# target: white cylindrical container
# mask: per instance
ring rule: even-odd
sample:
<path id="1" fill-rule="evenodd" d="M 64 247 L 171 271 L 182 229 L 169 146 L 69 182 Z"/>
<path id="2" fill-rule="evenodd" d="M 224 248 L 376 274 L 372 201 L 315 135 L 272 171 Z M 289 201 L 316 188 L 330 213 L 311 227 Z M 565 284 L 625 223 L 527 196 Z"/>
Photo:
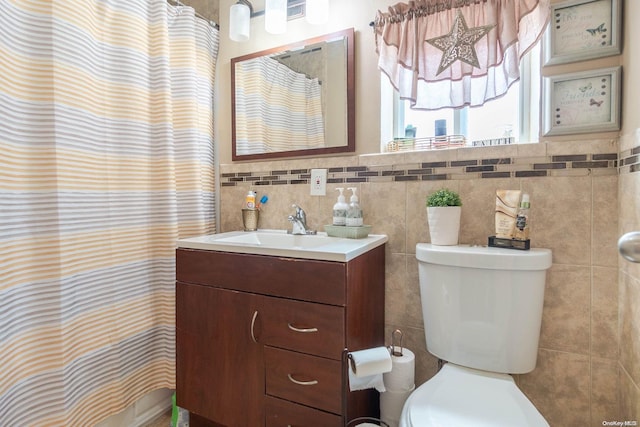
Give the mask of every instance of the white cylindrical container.
<path id="1" fill-rule="evenodd" d="M 443 246 L 457 245 L 458 243 L 460 225 L 461 211 L 461 206 L 447 206 L 445 207 L 427 207 L 428 225 L 432 244 Z"/>
<path id="2" fill-rule="evenodd" d="M 415 356 L 413 352 L 403 347 L 400 354 L 392 354 L 392 367 L 391 372 L 383 374 L 383 378 L 386 391 L 380 394 L 380 409 L 381 419 L 391 427 L 398 427 L 402 410 L 405 402 L 415 388 Z"/>
<path id="3" fill-rule="evenodd" d="M 401 356 L 391 355 L 392 365 L 391 372 L 383 374 L 384 385 L 387 390 L 396 391 L 406 391 L 415 387 L 415 356 L 413 352 L 403 347 Z"/>
<path id="4" fill-rule="evenodd" d="M 281 34 L 286 31 L 287 19 L 287 0 L 266 0 L 265 7 L 265 29 L 268 33 L 275 34 Z"/>
<path id="5" fill-rule="evenodd" d="M 328 22 L 329 14 L 329 0 L 306 0 L 306 18 L 307 22 L 313 25 L 320 25 L 324 24 Z"/>
<path id="6" fill-rule="evenodd" d="M 414 391 L 415 387 L 414 386 L 408 390 L 402 391 L 396 391 L 388 390 L 380 394 L 380 408 L 381 420 L 389 425 L 389 427 L 398 427 L 402 411 L 405 403 L 409 396 Z"/>
<path id="7" fill-rule="evenodd" d="M 237 3 L 232 5 L 230 9 L 229 38 L 234 41 L 239 42 L 245 42 L 249 40 L 250 36 L 250 8 L 245 4 Z"/>

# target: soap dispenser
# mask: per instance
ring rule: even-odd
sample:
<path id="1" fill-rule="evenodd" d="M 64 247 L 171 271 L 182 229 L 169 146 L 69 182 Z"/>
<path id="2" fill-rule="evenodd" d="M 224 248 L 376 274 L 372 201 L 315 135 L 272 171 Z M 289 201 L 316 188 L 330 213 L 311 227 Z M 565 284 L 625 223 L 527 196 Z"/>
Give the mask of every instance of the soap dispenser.
<path id="1" fill-rule="evenodd" d="M 363 214 L 359 204 L 357 194 L 356 195 L 357 188 L 351 187 L 348 189 L 352 191 L 352 195 L 350 199 L 350 203 L 347 211 L 346 226 L 363 226 Z"/>
<path id="2" fill-rule="evenodd" d="M 336 202 L 333 207 L 333 225 L 340 226 L 345 226 L 346 224 L 347 211 L 349 207 L 345 200 L 343 193 L 344 188 L 335 188 L 340 193 Z"/>

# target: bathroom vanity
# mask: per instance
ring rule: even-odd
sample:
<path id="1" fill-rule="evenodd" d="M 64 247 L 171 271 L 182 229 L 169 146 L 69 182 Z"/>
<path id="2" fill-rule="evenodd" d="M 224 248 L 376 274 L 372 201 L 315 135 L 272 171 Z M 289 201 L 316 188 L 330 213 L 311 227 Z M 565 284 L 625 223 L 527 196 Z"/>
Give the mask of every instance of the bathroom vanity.
<path id="1" fill-rule="evenodd" d="M 386 235 L 357 240 L 297 235 L 305 240 L 283 244 L 250 243 L 248 234 L 225 233 L 217 235 L 181 240 L 176 253 L 176 322 L 177 404 L 190 411 L 191 426 L 280 426 L 299 425 L 323 427 L 343 426 L 345 420 L 378 414 L 378 393 L 372 390 L 348 392 L 344 349 L 355 350 L 384 345 L 384 275 Z M 237 238 L 219 243 L 230 234 Z"/>

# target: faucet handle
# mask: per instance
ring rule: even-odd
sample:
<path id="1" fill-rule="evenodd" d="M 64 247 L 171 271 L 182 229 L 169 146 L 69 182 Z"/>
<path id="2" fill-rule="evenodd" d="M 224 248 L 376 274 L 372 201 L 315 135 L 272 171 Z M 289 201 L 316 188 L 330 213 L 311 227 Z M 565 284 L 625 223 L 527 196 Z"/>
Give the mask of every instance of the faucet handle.
<path id="1" fill-rule="evenodd" d="M 308 234 L 308 230 L 306 229 L 307 225 L 306 220 L 306 214 L 304 210 L 299 206 L 295 204 L 292 204 L 292 207 L 296 210 L 295 214 L 295 218 L 299 221 L 305 231 L 305 234 Z"/>
<path id="2" fill-rule="evenodd" d="M 306 215 L 304 210 L 299 206 L 295 204 L 292 204 L 292 207 L 295 209 L 296 213 L 296 217 L 305 220 Z"/>

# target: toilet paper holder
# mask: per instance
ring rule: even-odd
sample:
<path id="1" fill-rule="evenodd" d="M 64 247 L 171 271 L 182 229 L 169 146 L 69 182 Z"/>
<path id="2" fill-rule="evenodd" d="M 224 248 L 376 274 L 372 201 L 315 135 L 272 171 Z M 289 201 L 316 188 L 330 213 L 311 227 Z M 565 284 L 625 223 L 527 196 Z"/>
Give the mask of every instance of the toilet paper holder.
<path id="1" fill-rule="evenodd" d="M 403 348 L 402 344 L 403 338 L 403 332 L 399 329 L 395 329 L 392 334 L 392 342 L 389 348 L 390 354 L 393 356 L 399 357 L 403 356 Z M 395 349 L 398 347 L 399 351 Z M 397 344 L 399 341 L 399 346 Z"/>
<path id="2" fill-rule="evenodd" d="M 345 348 L 342 355 L 343 368 L 342 373 L 342 390 L 343 407 L 346 407 L 347 401 L 347 394 L 349 393 L 348 376 L 349 364 L 352 364 L 352 369 L 355 371 L 354 361 L 347 347 Z M 389 424 L 379 418 L 373 417 L 360 417 L 349 420 L 348 421 L 346 412 L 343 416 L 343 423 L 344 427 L 358 427 L 371 426 L 390 427 Z M 397 329 L 392 332 L 391 346 L 386 347 L 392 356 L 398 357 L 402 357 L 404 352 L 403 343 L 403 332 L 399 329 Z"/>
<path id="3" fill-rule="evenodd" d="M 375 417 L 366 417 L 368 416 L 354 418 L 350 420 L 347 420 L 347 412 L 345 411 L 342 416 L 343 420 L 341 424 L 345 427 L 359 427 L 370 426 L 391 427 L 384 421 Z M 342 362 L 343 366 L 342 373 L 342 403 L 344 409 L 347 405 L 347 394 L 349 393 L 348 378 L 348 372 L 349 368 L 347 364 L 354 363 L 348 348 L 344 348 L 342 354 Z"/>

